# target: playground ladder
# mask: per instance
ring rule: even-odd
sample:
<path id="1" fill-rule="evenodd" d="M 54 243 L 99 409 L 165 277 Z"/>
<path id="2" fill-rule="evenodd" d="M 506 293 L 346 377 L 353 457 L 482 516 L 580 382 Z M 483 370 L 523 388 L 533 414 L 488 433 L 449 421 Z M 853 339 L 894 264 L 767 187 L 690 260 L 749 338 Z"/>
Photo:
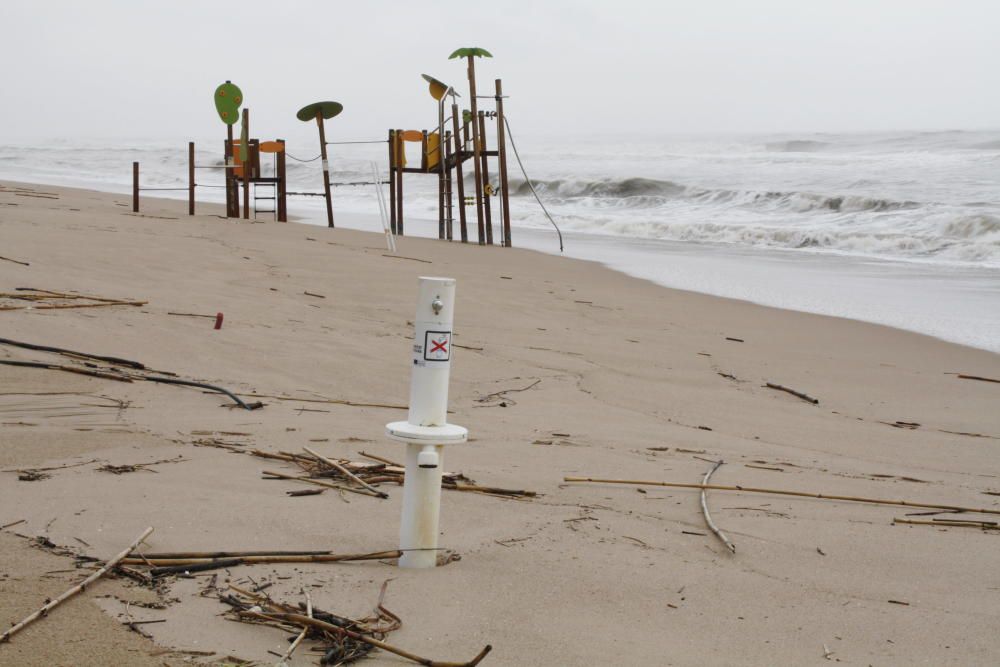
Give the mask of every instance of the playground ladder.
<path id="1" fill-rule="evenodd" d="M 254 215 L 255 221 L 259 213 L 272 213 L 273 220 L 277 220 L 277 184 L 272 182 L 253 183 Z M 271 188 L 271 196 L 260 196 L 257 189 L 262 186 Z M 258 201 L 270 201 L 272 209 L 259 208 Z"/>

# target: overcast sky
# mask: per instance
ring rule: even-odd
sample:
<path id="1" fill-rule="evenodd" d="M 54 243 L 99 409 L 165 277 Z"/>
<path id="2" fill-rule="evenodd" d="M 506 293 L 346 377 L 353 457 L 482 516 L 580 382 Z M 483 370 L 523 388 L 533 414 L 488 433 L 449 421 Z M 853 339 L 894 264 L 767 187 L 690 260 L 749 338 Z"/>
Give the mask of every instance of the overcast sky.
<path id="1" fill-rule="evenodd" d="M 436 124 L 435 105 L 419 75 L 425 72 L 453 84 L 468 99 L 464 64 L 446 58 L 458 46 L 482 46 L 496 57 L 477 62 L 480 93 L 492 92 L 493 78 L 503 77 L 509 115 L 516 132 L 533 135 L 558 134 L 854 131 L 904 129 L 976 129 L 1000 127 L 1000 1 L 991 1 L 659 0 L 506 0 L 501 2 L 296 0 L 219 2 L 179 0 L 0 0 L 0 82 L 0 142 L 20 142 L 49 137 L 203 137 L 222 132 L 211 99 L 216 85 L 229 78 L 243 88 L 256 136 L 294 138 L 314 132 L 293 118 L 299 107 L 324 98 L 343 102 L 346 111 L 329 128 L 332 138 L 381 138 L 388 127 L 419 128 Z"/>

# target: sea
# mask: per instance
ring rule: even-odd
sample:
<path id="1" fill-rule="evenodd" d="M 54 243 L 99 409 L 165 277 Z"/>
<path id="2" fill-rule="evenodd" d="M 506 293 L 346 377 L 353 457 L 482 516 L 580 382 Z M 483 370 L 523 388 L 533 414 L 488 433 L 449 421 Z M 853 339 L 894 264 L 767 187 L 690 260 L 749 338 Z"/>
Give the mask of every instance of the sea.
<path id="1" fill-rule="evenodd" d="M 563 137 L 520 135 L 515 123 L 508 165 L 513 245 L 602 263 L 614 269 L 667 286 L 789 309 L 855 319 L 909 330 L 1000 353 L 1000 130 L 896 132 Z M 140 161 L 141 184 L 150 196 L 187 198 L 187 139 L 92 140 L 64 138 L 42 143 L 0 145 L 0 179 L 75 186 L 130 194 L 132 161 Z M 375 180 L 386 178 L 387 144 L 375 138 L 358 138 L 367 142 L 330 145 L 331 178 L 337 224 L 382 232 Z M 289 214 L 307 224 L 326 225 L 322 185 L 318 146 L 304 136 L 287 144 L 289 191 Z M 407 235 L 437 236 L 437 181 L 434 175 L 408 174 L 405 181 L 405 227 Z M 196 140 L 198 201 L 222 201 L 221 143 L 217 137 Z M 494 163 L 489 180 L 499 187 Z M 272 219 L 272 213 L 259 213 L 258 220 Z M 472 192 L 471 174 L 466 174 L 468 194 Z M 493 219 L 499 239 L 499 215 Z"/>

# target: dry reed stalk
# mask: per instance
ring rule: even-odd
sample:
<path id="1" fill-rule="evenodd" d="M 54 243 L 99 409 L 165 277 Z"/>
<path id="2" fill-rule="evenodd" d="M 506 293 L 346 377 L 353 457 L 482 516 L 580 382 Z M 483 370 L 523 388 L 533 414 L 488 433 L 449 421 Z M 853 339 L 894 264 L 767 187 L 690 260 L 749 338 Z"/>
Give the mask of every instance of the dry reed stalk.
<path id="1" fill-rule="evenodd" d="M 890 500 L 851 496 L 846 496 L 755 487 L 715 485 L 650 481 L 594 478 L 566 476 L 563 482 L 576 482 L 621 484 L 714 490 L 781 495 L 831 500 L 936 509 L 950 510 L 958 512 L 967 512 L 991 514 L 1000 514 L 1000 510 L 995 509 L 975 508 L 950 505 L 923 503 L 900 500 Z"/>
<path id="2" fill-rule="evenodd" d="M 388 494 L 375 488 L 352 473 L 342 465 L 317 453 L 308 447 L 304 447 L 303 449 L 318 460 L 333 467 L 342 473 L 347 477 L 361 486 L 375 494 L 379 497 L 385 499 L 389 497 Z"/>
<path id="3" fill-rule="evenodd" d="M 85 590 L 87 586 L 103 576 L 123 561 L 125 557 L 153 532 L 153 527 L 148 527 L 140 536 L 131 543 L 129 547 L 110 560 L 100 569 L 88 577 L 82 582 L 72 587 L 55 599 L 47 603 L 43 607 L 9 629 L 0 636 L 0 643 L 8 642 L 12 636 L 37 619 L 48 614 L 52 609 L 71 597 Z"/>

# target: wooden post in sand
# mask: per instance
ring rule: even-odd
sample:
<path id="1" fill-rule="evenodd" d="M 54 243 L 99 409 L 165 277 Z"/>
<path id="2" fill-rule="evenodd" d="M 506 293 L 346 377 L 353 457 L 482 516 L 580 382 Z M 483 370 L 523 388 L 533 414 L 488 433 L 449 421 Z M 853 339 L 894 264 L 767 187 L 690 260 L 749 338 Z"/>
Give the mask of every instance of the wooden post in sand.
<path id="1" fill-rule="evenodd" d="M 241 134 L 241 153 L 247 157 L 242 161 L 243 177 L 243 219 L 249 219 L 249 214 L 250 206 L 249 201 L 250 179 L 250 168 L 249 139 L 250 134 L 249 127 L 249 112 L 248 108 L 243 108 L 243 130 Z"/>
<path id="2" fill-rule="evenodd" d="M 233 156 L 233 136 L 232 125 L 227 125 L 227 138 L 224 153 L 226 167 L 225 172 L 225 177 L 227 205 L 227 217 L 237 218 L 240 216 L 239 207 L 238 185 L 233 167 L 234 163 Z"/>
<path id="3" fill-rule="evenodd" d="M 468 242 L 467 220 L 465 208 L 464 185 L 464 181 L 462 169 L 462 151 L 461 136 L 458 117 L 459 110 L 457 104 L 453 103 L 452 108 L 453 133 L 454 141 L 454 152 L 456 174 L 455 179 L 457 187 L 461 240 L 464 244 Z"/>
<path id="4" fill-rule="evenodd" d="M 467 58 L 468 64 L 468 75 L 470 94 L 470 101 L 474 168 L 475 178 L 475 195 L 478 232 L 478 244 L 485 245 L 485 236 L 483 212 L 483 188 L 480 158 L 481 153 L 480 140 L 480 135 L 477 122 L 478 111 L 477 106 L 475 72 L 474 60 L 475 56 L 470 54 Z"/>
<path id="5" fill-rule="evenodd" d="M 397 234 L 396 208 L 395 197 L 396 199 L 395 180 L 395 174 L 396 170 L 395 157 L 396 150 L 395 141 L 395 131 L 391 129 L 388 132 L 389 156 L 389 197 L 390 219 L 390 228 L 393 235 Z"/>
<path id="6" fill-rule="evenodd" d="M 493 245 L 493 234 L 490 197 L 489 193 L 485 191 L 485 184 L 489 184 L 488 165 L 488 160 L 486 152 L 485 113 L 482 111 L 478 111 L 478 130 L 481 147 L 481 175 L 484 186 L 483 209 L 485 219 L 486 241 L 487 245 Z"/>
<path id="7" fill-rule="evenodd" d="M 404 224 L 403 220 L 404 216 L 403 187 L 403 153 L 406 149 L 402 139 L 403 130 L 397 128 L 396 132 L 397 142 L 397 167 L 396 171 L 397 175 L 395 184 L 396 192 L 396 203 L 397 209 L 396 213 L 397 225 L 396 234 L 400 236 L 404 235 Z"/>
<path id="8" fill-rule="evenodd" d="M 442 157 L 445 183 L 444 204 L 446 212 L 446 237 L 448 241 L 453 241 L 453 212 L 452 177 L 451 172 L 448 166 L 453 157 L 451 145 L 451 132 L 447 131 L 441 139 L 441 150 L 445 151 Z"/>
<path id="9" fill-rule="evenodd" d="M 324 190 L 328 223 L 328 227 L 333 228 L 334 224 L 328 160 L 323 116 L 321 111 L 317 109 L 316 117 L 319 133 L 324 186 Z"/>
<path id="10" fill-rule="evenodd" d="M 495 86 L 497 121 L 497 134 L 501 205 L 502 209 L 502 244 L 506 247 L 511 247 L 511 237 L 507 170 L 505 140 L 506 133 L 501 79 L 495 79 Z"/>
<path id="11" fill-rule="evenodd" d="M 139 162 L 133 162 L 133 203 L 132 208 L 133 212 L 139 212 Z"/>
<path id="12" fill-rule="evenodd" d="M 285 151 L 285 142 L 282 138 L 277 140 L 281 147 L 280 151 L 276 154 L 276 177 L 278 178 L 277 189 L 277 214 L 279 222 L 287 222 L 287 177 Z"/>
<path id="13" fill-rule="evenodd" d="M 195 146 L 194 142 L 189 142 L 188 149 L 189 167 L 188 171 L 189 181 L 188 189 L 189 203 L 189 215 L 195 215 Z"/>

